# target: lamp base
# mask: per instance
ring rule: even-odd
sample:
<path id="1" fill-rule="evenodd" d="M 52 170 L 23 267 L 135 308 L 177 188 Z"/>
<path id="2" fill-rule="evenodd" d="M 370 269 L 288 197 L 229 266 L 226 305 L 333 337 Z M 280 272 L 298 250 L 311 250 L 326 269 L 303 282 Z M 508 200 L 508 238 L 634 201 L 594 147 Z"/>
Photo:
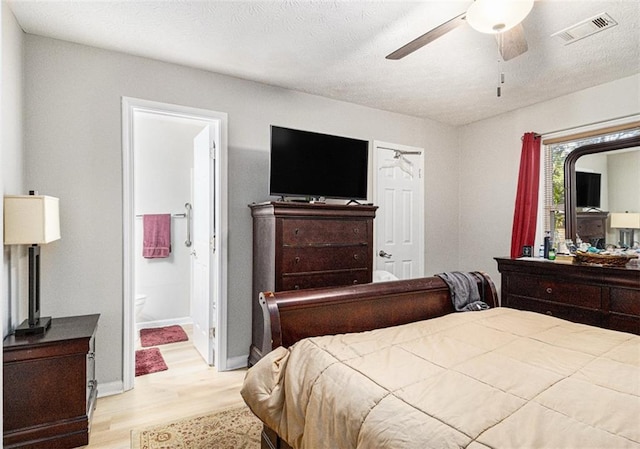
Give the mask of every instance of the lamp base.
<path id="1" fill-rule="evenodd" d="M 33 325 L 29 325 L 29 320 L 27 319 L 22 322 L 22 324 L 15 329 L 15 337 L 38 334 L 43 334 L 50 328 L 51 324 L 51 317 L 40 317 L 37 322 Z"/>

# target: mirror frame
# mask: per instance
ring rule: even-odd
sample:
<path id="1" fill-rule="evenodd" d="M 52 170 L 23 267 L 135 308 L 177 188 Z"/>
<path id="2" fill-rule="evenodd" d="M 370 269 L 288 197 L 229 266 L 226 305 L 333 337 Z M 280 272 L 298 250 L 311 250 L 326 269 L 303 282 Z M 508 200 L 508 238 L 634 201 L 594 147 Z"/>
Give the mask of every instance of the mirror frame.
<path id="1" fill-rule="evenodd" d="M 564 187 L 565 209 L 565 237 L 575 242 L 577 229 L 576 196 L 576 185 L 575 162 L 582 156 L 590 154 L 599 153 L 640 146 L 640 135 L 624 139 L 620 139 L 612 141 L 586 145 L 576 148 L 565 158 L 564 167 Z"/>

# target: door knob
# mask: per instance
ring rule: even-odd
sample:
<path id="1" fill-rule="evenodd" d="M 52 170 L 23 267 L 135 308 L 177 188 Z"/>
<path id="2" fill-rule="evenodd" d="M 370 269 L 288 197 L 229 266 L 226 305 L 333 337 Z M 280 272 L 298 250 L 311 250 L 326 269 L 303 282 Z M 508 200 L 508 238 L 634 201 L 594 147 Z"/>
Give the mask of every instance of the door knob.
<path id="1" fill-rule="evenodd" d="M 380 250 L 379 252 L 379 256 L 388 259 L 392 257 L 392 254 L 387 253 L 383 250 Z"/>

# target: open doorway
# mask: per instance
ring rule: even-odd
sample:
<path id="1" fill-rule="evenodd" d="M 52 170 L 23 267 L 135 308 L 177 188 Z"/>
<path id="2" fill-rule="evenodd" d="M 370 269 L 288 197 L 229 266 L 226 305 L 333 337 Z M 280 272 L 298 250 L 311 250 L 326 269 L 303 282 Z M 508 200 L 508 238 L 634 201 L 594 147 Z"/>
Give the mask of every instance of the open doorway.
<path id="1" fill-rule="evenodd" d="M 125 390 L 133 388 L 135 373 L 135 346 L 139 329 L 164 324 L 193 324 L 193 343 L 204 361 L 220 370 L 226 369 L 226 183 L 226 114 L 210 111 L 123 97 L 123 169 L 124 299 L 123 377 Z M 144 258 L 142 248 L 144 215 L 167 215 L 171 230 L 171 253 L 163 258 Z"/>

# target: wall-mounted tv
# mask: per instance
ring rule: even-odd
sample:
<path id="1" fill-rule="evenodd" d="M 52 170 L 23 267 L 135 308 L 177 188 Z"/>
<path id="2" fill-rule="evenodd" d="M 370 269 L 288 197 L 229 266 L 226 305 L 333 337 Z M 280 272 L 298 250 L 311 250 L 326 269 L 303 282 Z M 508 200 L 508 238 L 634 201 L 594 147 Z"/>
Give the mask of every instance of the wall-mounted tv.
<path id="1" fill-rule="evenodd" d="M 367 200 L 368 153 L 369 141 L 287 128 L 271 125 L 270 166 L 270 196 L 317 198 L 321 197 L 354 200 Z"/>
<path id="2" fill-rule="evenodd" d="M 584 208 L 600 208 L 601 198 L 601 173 L 582 172 L 576 171 L 576 206 Z"/>

